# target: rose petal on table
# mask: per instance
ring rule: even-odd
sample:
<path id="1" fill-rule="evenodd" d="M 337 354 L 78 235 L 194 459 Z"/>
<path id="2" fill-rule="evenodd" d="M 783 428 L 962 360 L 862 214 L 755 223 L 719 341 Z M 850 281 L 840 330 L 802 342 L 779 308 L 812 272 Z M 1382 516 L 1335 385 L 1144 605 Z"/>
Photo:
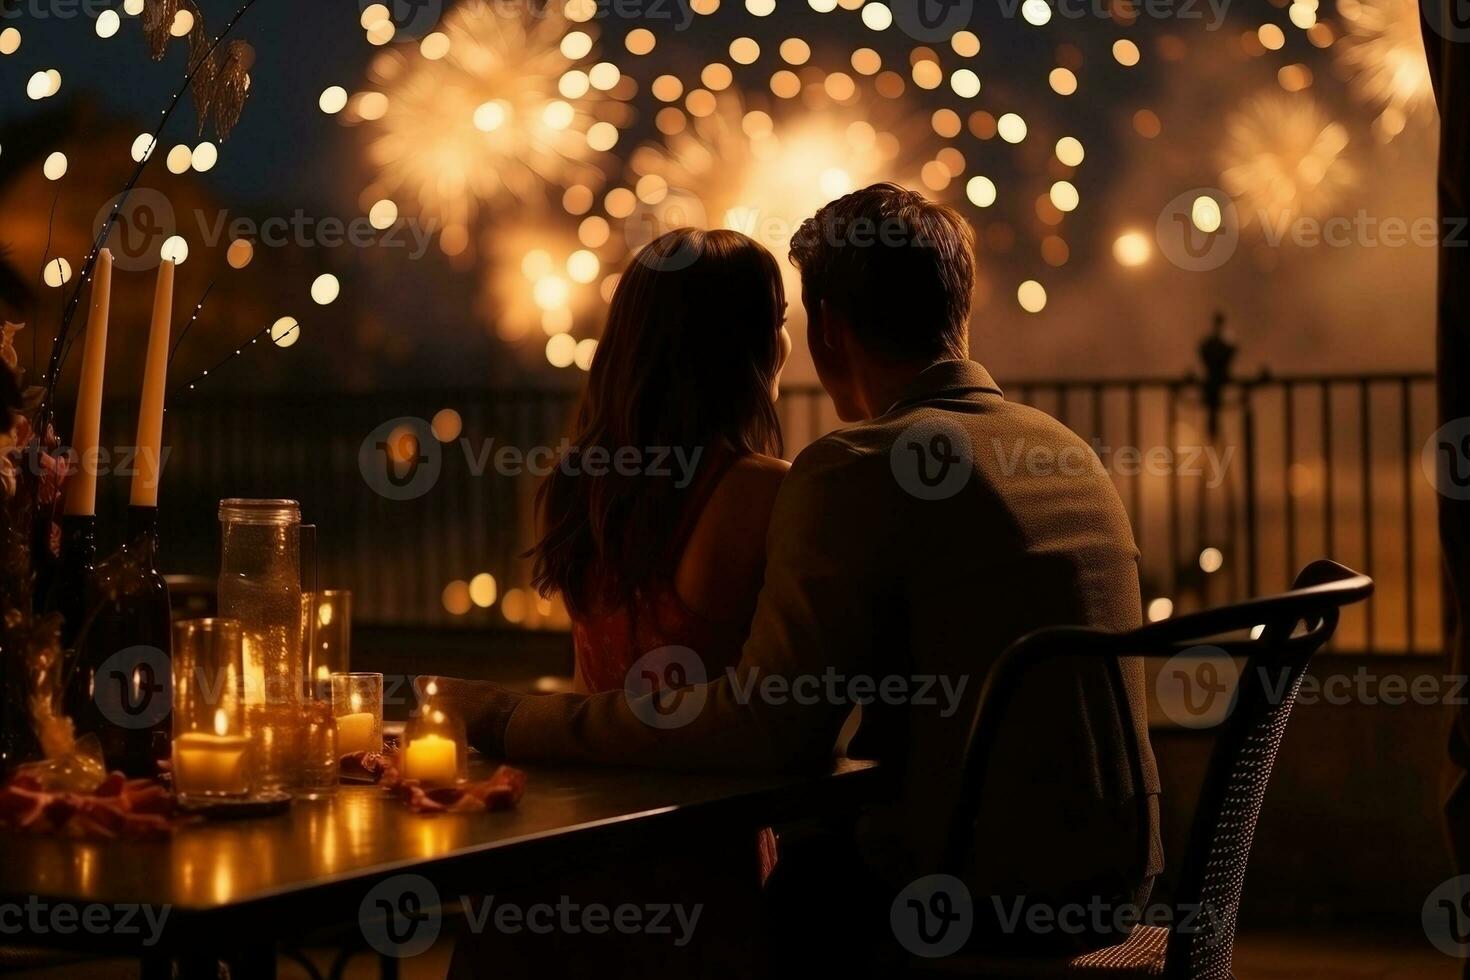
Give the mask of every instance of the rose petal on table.
<path id="1" fill-rule="evenodd" d="M 17 783 L 0 787 L 0 823 L 21 827 L 27 827 L 40 817 L 45 805 L 45 795 L 37 790 L 23 787 Z"/>
<path id="2" fill-rule="evenodd" d="M 165 816 L 173 813 L 176 809 L 176 800 L 172 793 L 160 785 L 155 784 L 128 791 L 130 792 L 124 797 L 129 811 L 138 814 Z"/>
<path id="3" fill-rule="evenodd" d="M 391 767 L 386 754 L 364 751 L 359 751 L 345 755 L 340 758 L 341 777 L 344 781 L 371 784 L 380 782 Z"/>
<path id="4" fill-rule="evenodd" d="M 31 791 L 41 791 L 43 788 L 39 779 L 33 775 L 22 773 L 13 777 L 8 784 L 8 786 L 19 789 Z"/>
<path id="5" fill-rule="evenodd" d="M 129 783 L 124 773 L 113 771 L 106 776 L 93 793 L 97 797 L 114 797 L 122 795 Z M 150 779 L 143 782 L 151 782 Z"/>
<path id="6" fill-rule="evenodd" d="M 118 807 L 91 800 L 80 800 L 73 821 L 76 827 L 87 831 L 87 836 L 99 835 L 109 837 L 119 836 L 127 824 L 127 815 Z"/>
<path id="7" fill-rule="evenodd" d="M 68 794 L 49 795 L 44 804 L 44 819 L 57 827 L 65 825 L 79 809 L 75 799 Z"/>
<path id="8" fill-rule="evenodd" d="M 446 807 L 452 806 L 465 797 L 466 791 L 462 788 L 457 786 L 434 787 L 425 791 L 425 795 L 434 802 Z"/>
<path id="9" fill-rule="evenodd" d="M 483 808 L 489 811 L 497 811 L 513 809 L 518 805 L 521 796 L 510 786 L 494 786 L 488 791 L 483 800 Z"/>

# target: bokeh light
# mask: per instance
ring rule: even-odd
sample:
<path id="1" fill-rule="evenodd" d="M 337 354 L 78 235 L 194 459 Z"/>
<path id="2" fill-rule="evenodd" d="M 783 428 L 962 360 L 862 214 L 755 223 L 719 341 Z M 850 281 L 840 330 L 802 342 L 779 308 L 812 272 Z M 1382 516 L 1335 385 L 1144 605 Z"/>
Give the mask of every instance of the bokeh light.
<path id="1" fill-rule="evenodd" d="M 459 438 L 463 429 L 462 419 L 459 412 L 451 408 L 444 408 L 435 413 L 431 421 L 431 430 L 436 439 L 442 443 L 449 443 Z"/>
<path id="2" fill-rule="evenodd" d="M 182 236 L 174 235 L 165 239 L 160 250 L 160 258 L 167 261 L 171 261 L 178 265 L 182 265 L 187 259 L 189 255 L 189 247 L 187 242 Z"/>
<path id="3" fill-rule="evenodd" d="M 48 287 L 57 288 L 64 285 L 71 280 L 72 268 L 68 260 L 59 256 L 47 262 L 43 268 L 43 280 Z"/>
<path id="4" fill-rule="evenodd" d="M 300 338 L 301 332 L 299 323 L 293 316 L 282 316 L 272 324 L 269 335 L 273 343 L 282 348 L 288 348 L 297 343 Z"/>
<path id="5" fill-rule="evenodd" d="M 314 281 L 310 291 L 312 300 L 320 305 L 329 305 L 338 298 L 340 291 L 340 282 L 335 275 L 328 273 L 320 274 Z"/>

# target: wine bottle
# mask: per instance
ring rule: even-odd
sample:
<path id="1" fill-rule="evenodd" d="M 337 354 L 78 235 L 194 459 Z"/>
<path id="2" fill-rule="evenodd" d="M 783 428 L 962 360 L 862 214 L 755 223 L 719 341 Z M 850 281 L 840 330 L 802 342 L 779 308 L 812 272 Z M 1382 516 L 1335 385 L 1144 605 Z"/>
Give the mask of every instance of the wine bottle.
<path id="1" fill-rule="evenodd" d="M 67 685 L 64 706 L 68 716 L 76 720 L 89 697 L 87 689 L 78 682 L 80 658 L 77 642 L 87 616 L 95 608 L 96 516 L 91 514 L 66 514 L 61 519 L 61 555 L 47 607 L 62 616 L 60 639 L 66 668 Z"/>
<path id="2" fill-rule="evenodd" d="M 95 515 L 64 515 L 61 520 L 61 555 L 51 600 L 46 605 L 62 615 L 61 641 L 64 649 L 72 649 L 88 611 L 87 590 L 95 573 L 97 521 Z"/>
<path id="3" fill-rule="evenodd" d="M 81 647 L 75 684 L 85 699 L 73 716 L 82 731 L 97 734 L 109 769 L 119 769 L 131 777 L 156 776 L 158 760 L 168 757 L 170 748 L 172 695 L 170 602 L 167 585 L 157 566 L 158 544 L 157 507 L 133 505 L 129 507 L 125 543 L 117 553 L 95 566 L 88 590 L 96 611 L 80 638 Z"/>

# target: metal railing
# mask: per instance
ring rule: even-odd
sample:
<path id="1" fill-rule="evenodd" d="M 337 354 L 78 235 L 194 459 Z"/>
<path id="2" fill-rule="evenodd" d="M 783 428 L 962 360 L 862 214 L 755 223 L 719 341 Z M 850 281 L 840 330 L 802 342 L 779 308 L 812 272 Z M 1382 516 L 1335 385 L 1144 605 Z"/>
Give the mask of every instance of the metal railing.
<path id="1" fill-rule="evenodd" d="M 1375 577 L 1376 597 L 1343 617 L 1336 649 L 1380 653 L 1431 652 L 1440 644 L 1440 594 L 1433 487 L 1420 471 L 1421 447 L 1435 425 L 1432 374 L 1408 373 L 1235 378 L 1208 372 L 1205 377 L 1029 380 L 1006 384 L 1007 396 L 1049 411 L 1094 445 L 1130 513 L 1139 545 L 1145 600 L 1154 616 L 1285 588 L 1301 565 L 1315 556 L 1334 557 Z M 355 590 L 360 621 L 384 625 L 565 627 L 564 611 L 535 599 L 525 588 L 535 476 L 499 464 L 497 452 L 559 445 L 576 396 L 567 390 L 455 390 L 346 394 L 192 398 L 168 413 L 162 528 L 168 570 L 209 575 L 217 568 L 216 502 L 222 496 L 290 496 L 301 500 L 306 519 L 319 525 L 322 582 Z M 358 466 L 362 441 L 385 421 L 401 416 L 429 419 L 442 409 L 454 409 L 462 423 L 458 440 L 441 445 L 441 469 L 432 491 L 397 502 L 373 492 Z M 839 424 L 825 394 L 813 386 L 786 387 L 778 406 L 790 456 Z M 464 606 L 460 584 L 483 572 L 494 576 L 498 596 L 490 607 Z M 131 405 L 109 411 L 106 434 L 124 445 L 132 424 Z M 103 494 L 117 512 L 125 501 L 125 484 L 120 479 Z"/>

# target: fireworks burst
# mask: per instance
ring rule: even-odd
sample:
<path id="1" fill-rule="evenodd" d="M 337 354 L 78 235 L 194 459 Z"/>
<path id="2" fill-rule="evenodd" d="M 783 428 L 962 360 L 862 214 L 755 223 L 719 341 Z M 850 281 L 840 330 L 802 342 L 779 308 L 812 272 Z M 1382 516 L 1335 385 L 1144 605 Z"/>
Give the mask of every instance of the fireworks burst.
<path id="1" fill-rule="evenodd" d="M 1024 98 L 982 95 L 979 37 L 961 29 L 945 44 L 917 45 L 858 0 L 813 7 L 815 18 L 860 17 L 877 45 L 846 51 L 791 35 L 776 45 L 718 31 L 712 18 L 701 48 L 661 44 L 656 23 L 634 27 L 601 21 L 595 0 L 552 0 L 538 17 L 494 0 L 463 0 L 416 47 L 391 44 L 389 24 L 363 21 L 369 42 L 384 48 L 371 65 L 371 89 L 351 96 L 338 87 L 322 93 L 321 108 L 369 131 L 366 150 L 375 175 L 359 200 L 376 228 L 388 227 L 404 213 L 440 223 L 440 250 L 481 268 L 481 309 L 503 339 L 546 340 L 548 362 L 584 366 L 592 335 L 627 255 L 665 230 L 686 225 L 741 230 L 783 257 L 796 227 L 828 200 L 878 180 L 894 180 L 970 211 L 997 204 L 997 179 L 1010 202 L 1025 184 L 1004 160 L 1015 151 L 1035 160 L 1034 141 L 1052 140 L 1042 119 L 1028 140 Z M 1057 267 L 1060 223 L 1079 203 L 1073 176 L 1083 158 L 1077 139 L 1061 139 L 1049 173 L 1042 258 Z M 1012 224 L 993 211 L 982 246 L 1009 253 L 1016 234 Z M 703 18 L 720 5 L 696 0 L 692 12 Z M 773 8 L 745 4 L 754 19 Z M 795 271 L 787 266 L 788 286 L 796 292 Z"/>
<path id="2" fill-rule="evenodd" d="M 814 107 L 786 102 L 765 108 L 748 108 L 737 90 L 721 93 L 713 112 L 696 118 L 660 143 L 644 144 L 630 155 L 626 180 L 637 204 L 623 222 L 629 247 L 636 247 L 665 230 L 682 225 L 733 228 L 751 236 L 781 256 L 800 223 L 829 200 L 879 179 L 914 180 L 920 168 L 915 161 L 902 159 L 901 147 L 923 146 L 898 110 L 883 105 L 861 106 L 857 100 Z"/>
<path id="3" fill-rule="evenodd" d="M 587 248 L 561 224 L 539 221 L 486 233 L 483 247 L 488 273 L 481 284 L 480 309 L 502 340 L 513 341 L 534 337 L 543 340 L 570 334 L 577 319 L 594 317 L 605 297 L 601 288 L 603 263 L 594 249 Z M 612 282 L 606 283 L 609 296 Z"/>
<path id="4" fill-rule="evenodd" d="M 1328 213 L 1356 182 L 1356 171 L 1344 155 L 1348 142 L 1347 128 L 1327 114 L 1310 96 L 1269 93 L 1251 99 L 1228 118 L 1225 125 L 1226 141 L 1220 155 L 1222 187 L 1234 196 L 1246 220 L 1267 227 L 1281 229 L 1300 217 L 1318 217 Z"/>
<path id="5" fill-rule="evenodd" d="M 1390 140 L 1403 131 L 1410 118 L 1427 118 L 1433 105 L 1432 81 L 1426 59 L 1421 31 L 1421 10 L 1416 0 L 1339 0 L 1337 7 L 1346 27 L 1345 38 L 1336 47 L 1338 59 L 1356 93 L 1380 111 L 1374 123 L 1375 132 L 1381 139 Z"/>
<path id="6" fill-rule="evenodd" d="M 615 141 L 617 131 L 595 115 L 605 90 L 616 83 L 617 69 L 610 65 L 594 76 L 577 70 L 565 50 L 569 23 L 550 11 L 540 16 L 509 12 L 506 6 L 471 0 L 454 8 L 444 19 L 439 49 L 384 52 L 374 63 L 374 76 L 383 83 L 381 92 L 359 93 L 349 105 L 349 118 L 367 119 L 377 127 L 367 152 L 379 175 L 363 199 L 404 198 L 415 204 L 420 215 L 441 225 L 445 250 L 454 255 L 474 240 L 468 228 L 480 209 L 530 202 L 565 183 L 600 181 L 596 160 Z"/>

